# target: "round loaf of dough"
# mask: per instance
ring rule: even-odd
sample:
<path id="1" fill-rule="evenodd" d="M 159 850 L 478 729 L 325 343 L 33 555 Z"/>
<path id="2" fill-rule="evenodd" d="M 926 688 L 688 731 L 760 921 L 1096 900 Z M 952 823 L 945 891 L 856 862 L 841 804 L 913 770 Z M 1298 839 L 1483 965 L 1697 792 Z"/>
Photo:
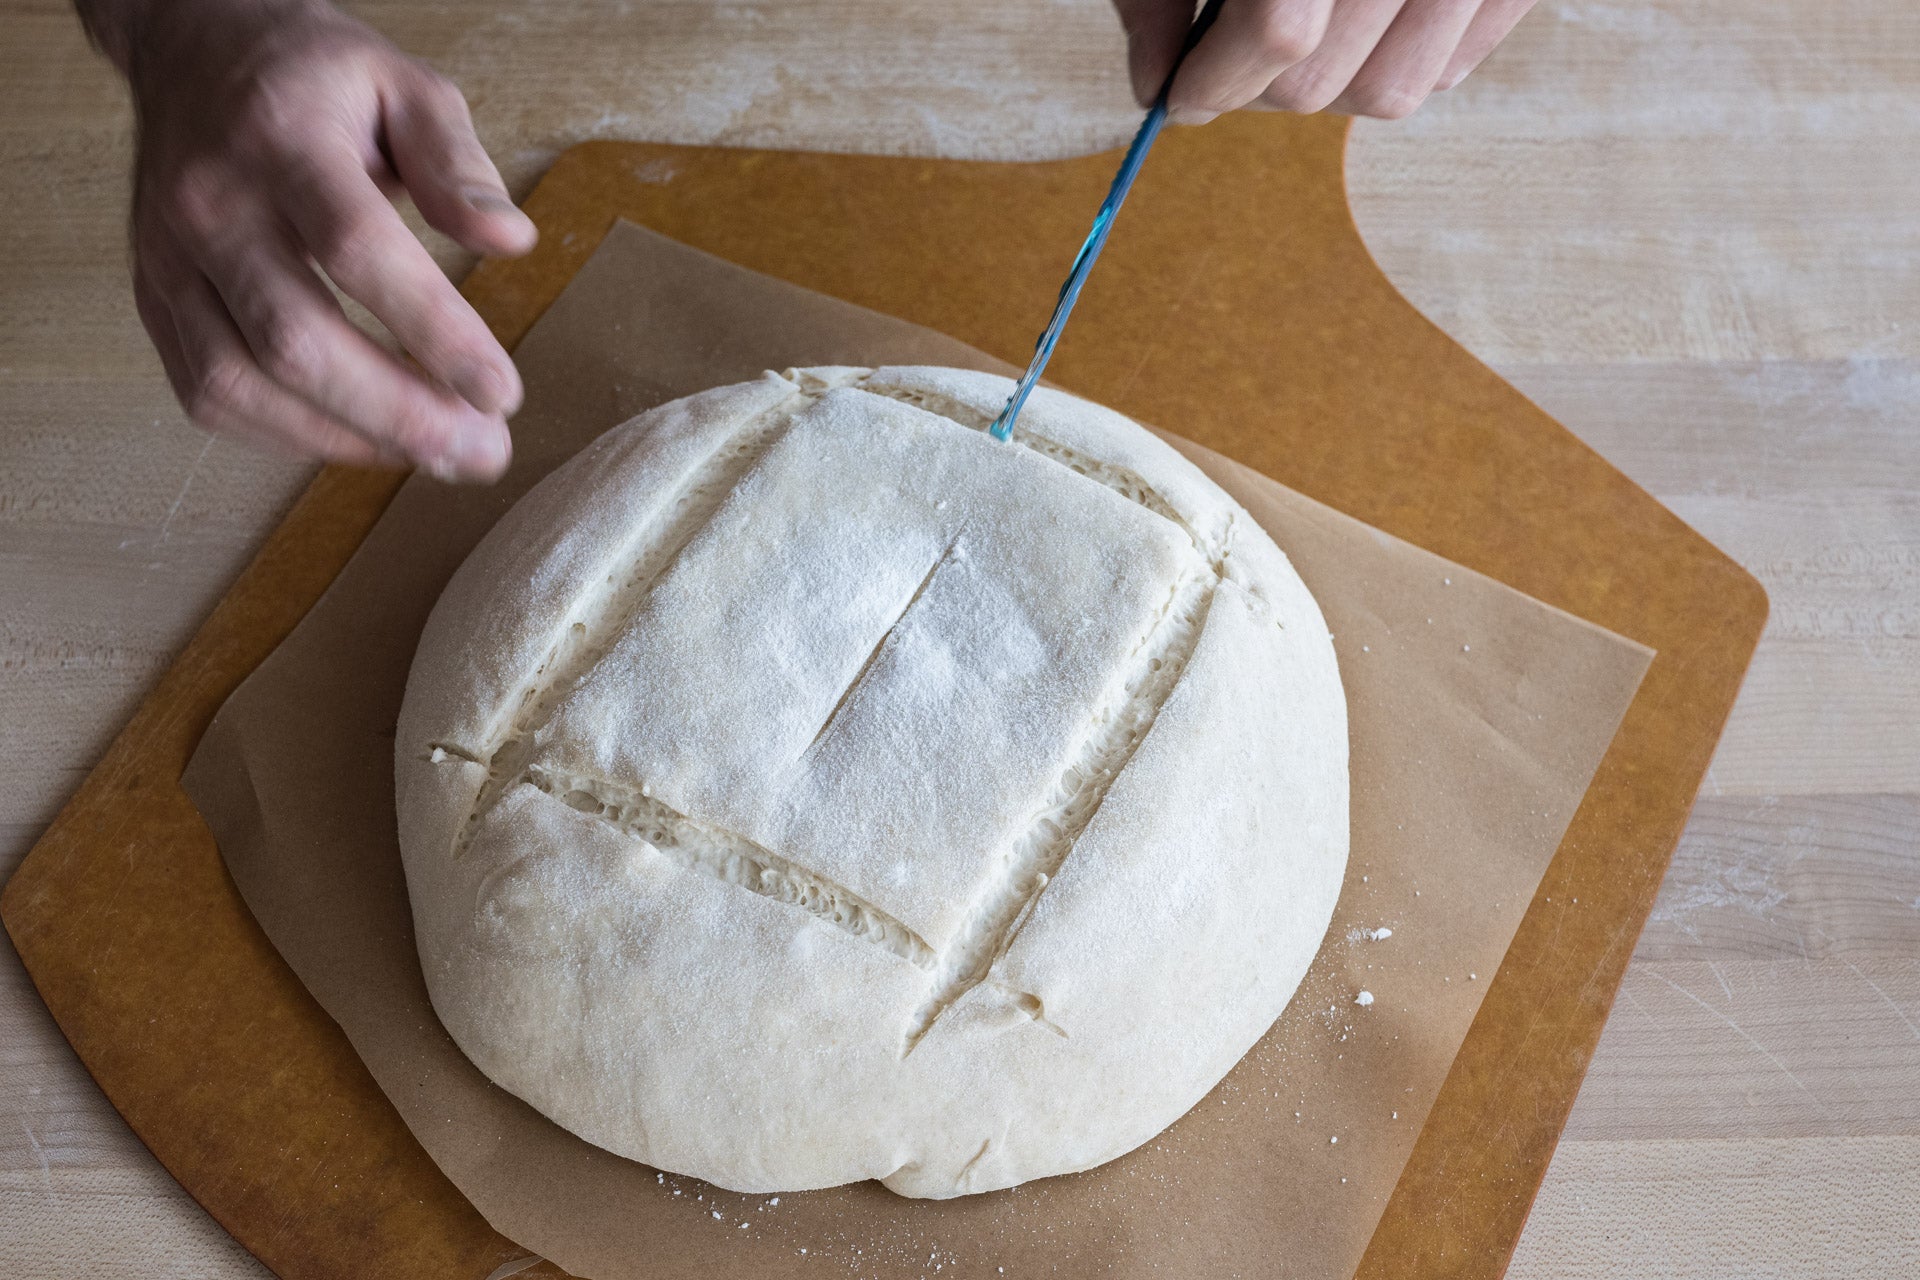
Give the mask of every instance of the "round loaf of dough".
<path id="1" fill-rule="evenodd" d="M 591 1144 L 745 1193 L 808 1189 L 872 1178 L 907 1196 L 950 1197 L 1099 1165 L 1147 1141 L 1200 1100 L 1272 1024 L 1300 982 L 1331 918 L 1348 853 L 1347 713 L 1330 638 L 1317 606 L 1279 549 L 1239 506 L 1167 445 L 1120 415 L 1054 391 L 1036 391 L 1010 444 L 985 432 L 1012 385 L 989 375 L 937 368 L 817 369 L 775 374 L 661 406 L 606 434 L 535 487 L 492 530 L 450 582 L 423 632 L 399 720 L 396 757 L 399 834 L 426 983 L 447 1031 L 484 1074 Z"/>

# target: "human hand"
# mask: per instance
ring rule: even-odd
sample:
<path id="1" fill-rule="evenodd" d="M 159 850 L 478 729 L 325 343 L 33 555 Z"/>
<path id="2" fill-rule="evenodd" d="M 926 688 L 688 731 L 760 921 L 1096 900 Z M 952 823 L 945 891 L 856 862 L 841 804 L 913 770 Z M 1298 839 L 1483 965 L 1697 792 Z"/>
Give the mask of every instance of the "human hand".
<path id="1" fill-rule="evenodd" d="M 1432 92 L 1455 87 L 1507 36 L 1535 0 L 1226 0 L 1216 21 L 1181 65 L 1168 102 L 1175 121 L 1199 124 L 1227 111 L 1253 106 L 1309 113 L 1325 110 L 1395 119 L 1411 114 Z M 1135 94 L 1144 105 L 1152 102 L 1178 55 L 1196 12 L 1192 0 L 1114 0 L 1129 41 L 1129 61 Z"/>
<path id="2" fill-rule="evenodd" d="M 132 233 L 136 303 L 177 394 L 192 420 L 211 431 L 334 461 L 366 465 L 419 465 L 444 478 L 491 479 L 506 468 L 511 449 L 505 417 L 517 408 L 523 390 L 510 358 L 408 229 L 388 198 L 405 190 L 429 223 L 475 253 L 516 256 L 531 248 L 537 232 L 512 202 L 473 130 L 465 100 L 452 84 L 362 24 L 318 0 L 81 0 L 83 17 L 132 84 L 139 123 Z M 315 267 L 386 326 L 420 368 L 388 352 L 348 319 Z"/>

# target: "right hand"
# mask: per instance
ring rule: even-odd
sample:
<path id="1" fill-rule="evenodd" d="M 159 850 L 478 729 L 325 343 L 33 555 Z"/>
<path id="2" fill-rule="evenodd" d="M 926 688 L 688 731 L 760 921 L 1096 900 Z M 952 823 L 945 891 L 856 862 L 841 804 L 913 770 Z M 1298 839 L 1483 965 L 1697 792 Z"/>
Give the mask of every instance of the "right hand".
<path id="1" fill-rule="evenodd" d="M 444 478 L 494 479 L 512 453 L 505 417 L 517 409 L 523 390 L 510 358 L 405 225 L 387 197 L 404 188 L 429 223 L 475 253 L 518 256 L 532 247 L 536 229 L 513 204 L 477 137 L 459 89 L 361 23 L 316 0 L 174 0 L 154 6 L 125 51 L 140 124 L 132 229 L 136 302 L 176 393 L 192 419 L 206 429 L 318 458 L 362 465 L 418 465 Z M 416 368 L 382 348 L 344 315 L 316 268 L 381 321 L 420 365 Z"/>
<path id="2" fill-rule="evenodd" d="M 1535 0 L 1226 0 L 1215 23 L 1181 65 L 1168 100 L 1175 120 L 1201 124 L 1222 113 L 1250 106 L 1306 113 L 1323 111 L 1397 119 L 1412 113 L 1434 92 L 1454 88 L 1497 47 L 1532 6 Z M 1195 16 L 1195 0 L 1114 0 L 1126 32 L 1135 93 L 1143 106 L 1151 103 L 1179 54 Z"/>

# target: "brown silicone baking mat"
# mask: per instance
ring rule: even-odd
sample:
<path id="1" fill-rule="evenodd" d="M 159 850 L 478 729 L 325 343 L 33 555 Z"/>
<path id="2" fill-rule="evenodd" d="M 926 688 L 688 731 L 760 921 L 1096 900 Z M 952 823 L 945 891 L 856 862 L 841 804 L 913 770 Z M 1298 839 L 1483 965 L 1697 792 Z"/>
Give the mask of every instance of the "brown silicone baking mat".
<path id="1" fill-rule="evenodd" d="M 1266 116 L 1169 136 L 1090 289 L 1052 372 L 1060 384 L 1191 437 L 1348 513 L 1659 651 L 1495 978 L 1361 1264 L 1361 1275 L 1495 1275 L 1505 1264 L 1764 618 L 1764 597 L 1750 578 L 1418 316 L 1372 267 L 1344 209 L 1338 122 Z M 423 1154 L 338 1032 L 270 948 L 239 900 L 177 777 L 212 713 L 323 592 L 393 494 L 394 478 L 327 471 L 263 549 L 7 887 L 4 919 L 50 1008 L 103 1088 L 169 1168 L 238 1237 L 283 1275 L 489 1274 L 522 1252 L 490 1230 Z M 546 238 L 532 259 L 477 270 L 467 290 L 505 340 L 517 340 L 620 215 L 757 270 L 938 329 L 1001 358 L 1019 359 L 1112 168 L 1112 158 L 1017 166 L 592 144 L 565 155 L 528 203 Z"/>

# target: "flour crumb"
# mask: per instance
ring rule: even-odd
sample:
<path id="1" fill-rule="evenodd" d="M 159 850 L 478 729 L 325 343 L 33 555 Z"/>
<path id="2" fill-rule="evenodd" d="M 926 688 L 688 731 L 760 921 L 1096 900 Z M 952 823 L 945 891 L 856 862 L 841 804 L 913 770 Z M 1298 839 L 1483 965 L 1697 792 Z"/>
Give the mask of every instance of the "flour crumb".
<path id="1" fill-rule="evenodd" d="M 712 1218 L 718 1220 L 722 1218 L 721 1212 L 715 1209 L 711 1214 Z"/>
<path id="2" fill-rule="evenodd" d="M 1330 1136 L 1330 1144 L 1337 1144 L 1338 1140 L 1337 1135 L 1333 1136 Z"/>
<path id="3" fill-rule="evenodd" d="M 774 1196 L 767 1202 L 771 1206 L 778 1206 L 780 1202 L 780 1196 Z"/>
<path id="4" fill-rule="evenodd" d="M 429 763 L 438 764 L 444 763 L 448 757 L 446 752 L 442 747 L 434 746 L 429 757 Z"/>
<path id="5" fill-rule="evenodd" d="M 1470 652 L 1471 647 L 1470 644 L 1462 644 L 1462 652 Z"/>
<path id="6" fill-rule="evenodd" d="M 1354 1003 L 1359 1006 L 1363 1007 L 1367 1007 L 1374 1003 L 1374 998 L 1371 992 L 1363 989 L 1355 996 Z"/>

